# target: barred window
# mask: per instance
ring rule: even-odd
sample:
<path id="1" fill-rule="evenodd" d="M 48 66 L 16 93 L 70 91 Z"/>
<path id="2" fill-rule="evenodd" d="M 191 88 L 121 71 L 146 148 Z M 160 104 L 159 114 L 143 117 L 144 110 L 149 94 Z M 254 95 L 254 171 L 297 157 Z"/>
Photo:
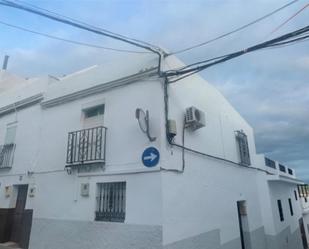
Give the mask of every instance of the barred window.
<path id="1" fill-rule="evenodd" d="M 286 173 L 286 167 L 284 165 L 280 164 L 279 165 L 279 170 L 282 172 Z"/>
<path id="2" fill-rule="evenodd" d="M 236 139 L 238 143 L 240 158 L 240 164 L 247 166 L 251 165 L 249 149 L 247 135 L 242 131 L 236 131 Z"/>
<path id="3" fill-rule="evenodd" d="M 95 220 L 98 221 L 123 222 L 124 222 L 125 218 L 125 214 L 126 192 L 126 182 L 110 182 L 108 183 L 98 183 L 97 207 Z"/>
<path id="4" fill-rule="evenodd" d="M 272 160 L 266 157 L 265 158 L 265 165 L 272 168 L 276 169 L 276 165 L 275 161 Z"/>
<path id="5" fill-rule="evenodd" d="M 281 200 L 277 200 L 278 209 L 279 213 L 280 220 L 281 222 L 284 221 L 284 217 L 283 212 Z"/>
<path id="6" fill-rule="evenodd" d="M 293 170 L 289 168 L 288 169 L 288 174 L 293 175 Z"/>
<path id="7" fill-rule="evenodd" d="M 305 197 L 303 198 L 309 197 L 309 186 L 306 184 L 301 184 L 303 185 L 298 185 L 298 189 L 299 197 Z"/>

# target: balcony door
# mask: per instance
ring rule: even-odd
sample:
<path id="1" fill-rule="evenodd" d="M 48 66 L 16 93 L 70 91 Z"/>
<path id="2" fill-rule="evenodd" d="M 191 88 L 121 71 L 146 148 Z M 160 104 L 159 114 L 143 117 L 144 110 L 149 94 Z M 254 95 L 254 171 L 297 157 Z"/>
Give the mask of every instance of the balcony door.
<path id="1" fill-rule="evenodd" d="M 303 218 L 300 218 L 299 220 L 299 224 L 301 235 L 303 246 L 304 249 L 308 249 L 308 244 L 305 231 L 304 223 Z"/>

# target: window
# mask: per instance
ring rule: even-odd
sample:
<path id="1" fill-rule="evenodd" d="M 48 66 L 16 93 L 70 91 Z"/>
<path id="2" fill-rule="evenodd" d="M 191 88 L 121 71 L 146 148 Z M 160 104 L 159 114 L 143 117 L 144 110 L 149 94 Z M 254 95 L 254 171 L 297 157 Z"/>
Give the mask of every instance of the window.
<path id="1" fill-rule="evenodd" d="M 10 144 L 14 144 L 15 143 L 15 139 L 16 135 L 17 125 L 8 125 L 6 131 L 5 139 L 4 144 L 6 145 Z"/>
<path id="2" fill-rule="evenodd" d="M 288 174 L 293 175 L 293 170 L 289 168 L 288 169 Z"/>
<path id="3" fill-rule="evenodd" d="M 126 188 L 126 182 L 112 182 L 108 183 L 98 183 L 97 207 L 95 220 L 100 221 L 120 222 L 124 222 L 125 218 Z"/>
<path id="4" fill-rule="evenodd" d="M 297 195 L 297 191 L 295 189 L 294 192 L 296 202 L 298 199 Z"/>
<path id="5" fill-rule="evenodd" d="M 286 173 L 286 169 L 284 165 L 279 164 L 279 170 L 282 172 Z"/>
<path id="6" fill-rule="evenodd" d="M 298 189 L 299 197 L 308 197 L 309 195 L 309 186 L 306 184 L 302 184 L 304 185 L 298 185 Z"/>
<path id="7" fill-rule="evenodd" d="M 104 111 L 105 107 L 103 103 L 102 105 L 100 105 L 92 107 L 89 108 L 84 110 L 84 114 L 86 119 L 89 118 L 90 118 L 102 115 L 104 114 Z"/>
<path id="8" fill-rule="evenodd" d="M 290 198 L 288 199 L 290 211 L 292 217 L 294 214 L 292 204 L 292 202 Z"/>
<path id="9" fill-rule="evenodd" d="M 284 221 L 284 217 L 283 213 L 281 200 L 277 200 L 278 209 L 280 218 L 280 221 Z"/>
<path id="10" fill-rule="evenodd" d="M 242 131 L 236 131 L 236 138 L 238 142 L 240 158 L 240 163 L 243 165 L 247 166 L 251 165 L 249 150 L 248 142 L 246 134 Z"/>
<path id="11" fill-rule="evenodd" d="M 272 168 L 276 169 L 276 165 L 275 161 L 272 160 L 266 157 L 265 158 L 265 165 Z"/>

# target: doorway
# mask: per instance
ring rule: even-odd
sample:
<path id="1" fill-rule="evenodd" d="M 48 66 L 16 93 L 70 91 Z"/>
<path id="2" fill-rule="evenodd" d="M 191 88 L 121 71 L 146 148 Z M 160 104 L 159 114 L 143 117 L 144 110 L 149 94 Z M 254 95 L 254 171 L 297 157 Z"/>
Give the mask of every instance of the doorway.
<path id="1" fill-rule="evenodd" d="M 304 249 L 308 249 L 308 244 L 305 231 L 304 223 L 303 218 L 300 218 L 299 221 L 299 223 L 301 235 L 303 246 Z"/>
<path id="2" fill-rule="evenodd" d="M 32 218 L 33 210 L 25 210 L 28 192 L 28 185 L 15 185 L 17 192 L 17 196 L 15 208 L 3 209 L 0 210 L 1 221 L 0 222 L 0 243 L 9 242 L 9 241 L 17 243 L 22 249 L 27 249 L 29 245 L 30 234 L 32 223 Z"/>
<path id="3" fill-rule="evenodd" d="M 239 224 L 240 236 L 241 245 L 241 249 L 247 249 L 251 248 L 250 246 L 251 242 L 250 235 L 248 219 L 247 214 L 247 210 L 246 201 L 237 201 L 237 207 Z"/>

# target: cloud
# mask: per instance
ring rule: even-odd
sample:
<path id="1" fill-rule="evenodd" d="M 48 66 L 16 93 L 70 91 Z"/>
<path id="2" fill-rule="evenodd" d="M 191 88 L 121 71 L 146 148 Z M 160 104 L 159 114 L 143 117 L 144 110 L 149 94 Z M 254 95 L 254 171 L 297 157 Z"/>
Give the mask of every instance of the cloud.
<path id="1" fill-rule="evenodd" d="M 309 171 L 306 167 L 309 163 L 309 132 L 308 127 L 309 113 L 308 109 L 309 103 L 309 58 L 307 54 L 307 43 L 301 43 L 294 46 L 277 49 L 269 49 L 244 56 L 209 69 L 202 73 L 203 77 L 218 88 L 255 129 L 257 150 L 292 167 L 296 167 L 302 179 L 309 179 Z M 73 1 L 38 2 L 38 5 L 117 32 L 154 43 L 174 51 L 199 43 L 236 28 L 285 4 L 285 0 L 275 1 L 262 0 L 242 1 L 208 1 L 198 0 L 192 1 L 176 0 L 143 1 L 121 0 L 108 2 L 87 1 L 77 4 Z M 2 50 L 11 55 L 9 66 L 13 72 L 27 76 L 46 74 L 63 75 L 96 64 L 103 64 L 110 60 L 123 58 L 123 55 L 107 51 L 72 45 L 35 36 L 12 32 L 2 29 L 0 35 L 6 38 L 0 45 Z M 302 3 L 297 3 L 264 21 L 232 36 L 180 55 L 181 59 L 188 63 L 224 54 L 235 50 L 242 49 L 267 39 L 304 26 L 308 19 L 308 12 L 303 12 L 272 36 L 268 34 L 276 27 L 302 7 Z M 27 18 L 29 26 L 38 30 L 62 36 L 66 38 L 95 43 L 104 46 L 112 46 L 122 48 L 132 48 L 121 43 L 60 24 L 33 17 L 23 13 L 9 11 L 2 14 L 7 21 L 22 24 Z"/>

